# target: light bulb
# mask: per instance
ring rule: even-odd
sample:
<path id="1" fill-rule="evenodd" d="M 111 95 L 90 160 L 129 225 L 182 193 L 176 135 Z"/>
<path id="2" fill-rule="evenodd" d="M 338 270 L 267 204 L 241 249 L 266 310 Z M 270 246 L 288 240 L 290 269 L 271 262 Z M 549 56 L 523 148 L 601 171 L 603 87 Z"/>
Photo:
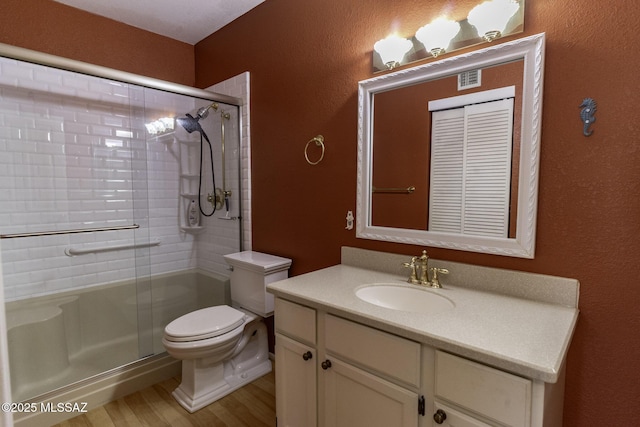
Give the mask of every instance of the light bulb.
<path id="1" fill-rule="evenodd" d="M 515 0 L 490 0 L 478 5 L 471 10 L 468 15 L 468 22 L 477 28 L 478 34 L 486 40 L 491 41 L 501 36 L 512 16 L 516 13 L 520 6 Z"/>
<path id="2" fill-rule="evenodd" d="M 393 69 L 401 63 L 405 55 L 412 47 L 411 41 L 393 34 L 384 39 L 380 40 L 374 44 L 374 49 L 380 56 L 383 62 L 389 69 Z"/>
<path id="3" fill-rule="evenodd" d="M 436 57 L 445 52 L 453 38 L 457 35 L 460 30 L 460 24 L 457 22 L 449 20 L 443 17 L 441 17 L 420 28 L 416 33 L 416 37 L 434 57 Z"/>

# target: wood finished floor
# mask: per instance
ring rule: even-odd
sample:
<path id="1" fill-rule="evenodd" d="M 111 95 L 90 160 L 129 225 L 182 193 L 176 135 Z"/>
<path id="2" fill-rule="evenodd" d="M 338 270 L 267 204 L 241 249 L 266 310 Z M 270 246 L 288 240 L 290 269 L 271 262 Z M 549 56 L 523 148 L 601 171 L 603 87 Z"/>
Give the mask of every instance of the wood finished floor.
<path id="1" fill-rule="evenodd" d="M 181 378 L 175 377 L 110 403 L 64 422 L 57 424 L 52 427 L 73 427 L 148 426 L 157 427 L 162 426 L 181 427 L 201 426 L 222 427 L 276 427 L 275 402 L 275 376 L 274 371 L 241 388 L 208 406 L 192 414 L 181 407 L 170 394 L 179 384 Z"/>

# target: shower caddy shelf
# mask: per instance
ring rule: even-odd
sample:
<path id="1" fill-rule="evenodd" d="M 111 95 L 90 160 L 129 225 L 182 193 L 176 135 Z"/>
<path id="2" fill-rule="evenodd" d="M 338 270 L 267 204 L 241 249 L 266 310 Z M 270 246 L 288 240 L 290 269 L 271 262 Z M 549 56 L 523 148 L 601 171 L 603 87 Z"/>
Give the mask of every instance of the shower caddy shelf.
<path id="1" fill-rule="evenodd" d="M 179 227 L 181 231 L 191 234 L 198 234 L 205 231 L 205 227 L 200 225 L 196 226 L 190 226 L 187 221 L 186 214 L 190 200 L 199 198 L 198 192 L 194 191 L 200 176 L 192 172 L 195 167 L 192 159 L 194 159 L 193 152 L 198 145 L 198 141 L 188 140 L 184 140 L 174 137 L 174 142 L 179 143 L 179 173 L 180 187 L 179 192 L 180 196 L 179 207 Z M 202 221 L 202 216 L 199 220 Z"/>
<path id="2" fill-rule="evenodd" d="M 195 227 L 189 226 L 180 226 L 180 230 L 184 231 L 185 232 L 193 234 L 197 234 L 201 233 L 205 231 L 205 228 L 201 226 L 193 226 Z"/>
<path id="3" fill-rule="evenodd" d="M 199 197 L 198 193 L 193 191 L 193 183 L 199 179 L 199 175 L 190 172 L 195 166 L 191 164 L 192 154 L 191 149 L 198 146 L 198 141 L 192 140 L 184 140 L 177 137 L 174 131 L 156 136 L 157 141 L 162 142 L 168 145 L 177 143 L 179 148 L 178 156 L 179 172 L 179 193 L 180 197 L 178 211 L 179 209 L 178 217 L 179 227 L 181 231 L 191 234 L 199 234 L 206 230 L 204 226 L 188 226 L 186 218 L 186 212 L 189 201 Z M 187 166 L 182 162 L 186 158 Z M 186 151 L 186 156 L 183 152 L 183 146 Z"/>
<path id="4" fill-rule="evenodd" d="M 196 193 L 183 193 L 179 196 L 189 199 L 193 199 L 198 197 L 199 195 Z"/>

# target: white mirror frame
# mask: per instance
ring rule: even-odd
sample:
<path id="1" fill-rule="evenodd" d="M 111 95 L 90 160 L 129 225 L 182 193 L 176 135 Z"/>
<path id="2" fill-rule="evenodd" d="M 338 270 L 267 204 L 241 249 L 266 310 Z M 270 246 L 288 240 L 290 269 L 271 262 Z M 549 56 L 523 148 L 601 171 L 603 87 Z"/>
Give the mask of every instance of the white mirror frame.
<path id="1" fill-rule="evenodd" d="M 534 258 L 537 210 L 539 163 L 544 65 L 545 33 L 535 35 L 488 47 L 483 49 L 383 75 L 359 82 L 358 96 L 359 104 L 356 237 L 370 239 L 526 258 Z M 373 145 L 373 97 L 377 93 L 457 74 L 464 71 L 496 65 L 524 58 L 520 168 L 518 189 L 516 238 L 498 238 L 376 226 L 371 225 L 372 165 Z"/>

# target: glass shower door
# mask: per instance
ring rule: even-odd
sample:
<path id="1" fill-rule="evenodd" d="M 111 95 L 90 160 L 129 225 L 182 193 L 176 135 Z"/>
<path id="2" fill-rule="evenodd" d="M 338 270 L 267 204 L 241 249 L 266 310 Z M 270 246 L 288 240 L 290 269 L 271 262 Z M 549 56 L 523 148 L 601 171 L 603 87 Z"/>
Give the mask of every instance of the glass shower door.
<path id="1" fill-rule="evenodd" d="M 223 255 L 241 250 L 240 107 L 193 96 L 184 95 L 0 57 L 0 241 L 13 399 L 21 401 L 129 364 L 165 352 L 161 342 L 164 326 L 177 317 L 200 307 L 230 303 L 228 269 Z M 200 127 L 196 132 L 175 123 L 190 116 Z M 197 222 L 188 221 L 191 201 L 198 202 Z M 152 133 L 153 124 L 164 117 L 164 130 Z"/>
<path id="2" fill-rule="evenodd" d="M 0 227 L 10 364 L 14 400 L 19 401 L 133 361 L 146 354 L 138 345 L 138 329 L 144 322 L 138 317 L 136 282 L 144 283 L 149 268 L 148 208 L 146 200 L 146 146 L 137 139 L 131 112 L 141 89 L 127 84 L 0 57 L 0 187 Z"/>
<path id="3" fill-rule="evenodd" d="M 144 88 L 144 123 L 146 130 L 148 161 L 148 183 L 151 238 L 162 241 L 162 245 L 154 249 L 151 261 L 151 305 L 154 354 L 164 352 L 162 337 L 164 327 L 171 321 L 182 315 L 200 308 L 231 302 L 228 279 L 228 269 L 223 255 L 241 250 L 240 132 L 239 106 L 148 88 Z"/>

